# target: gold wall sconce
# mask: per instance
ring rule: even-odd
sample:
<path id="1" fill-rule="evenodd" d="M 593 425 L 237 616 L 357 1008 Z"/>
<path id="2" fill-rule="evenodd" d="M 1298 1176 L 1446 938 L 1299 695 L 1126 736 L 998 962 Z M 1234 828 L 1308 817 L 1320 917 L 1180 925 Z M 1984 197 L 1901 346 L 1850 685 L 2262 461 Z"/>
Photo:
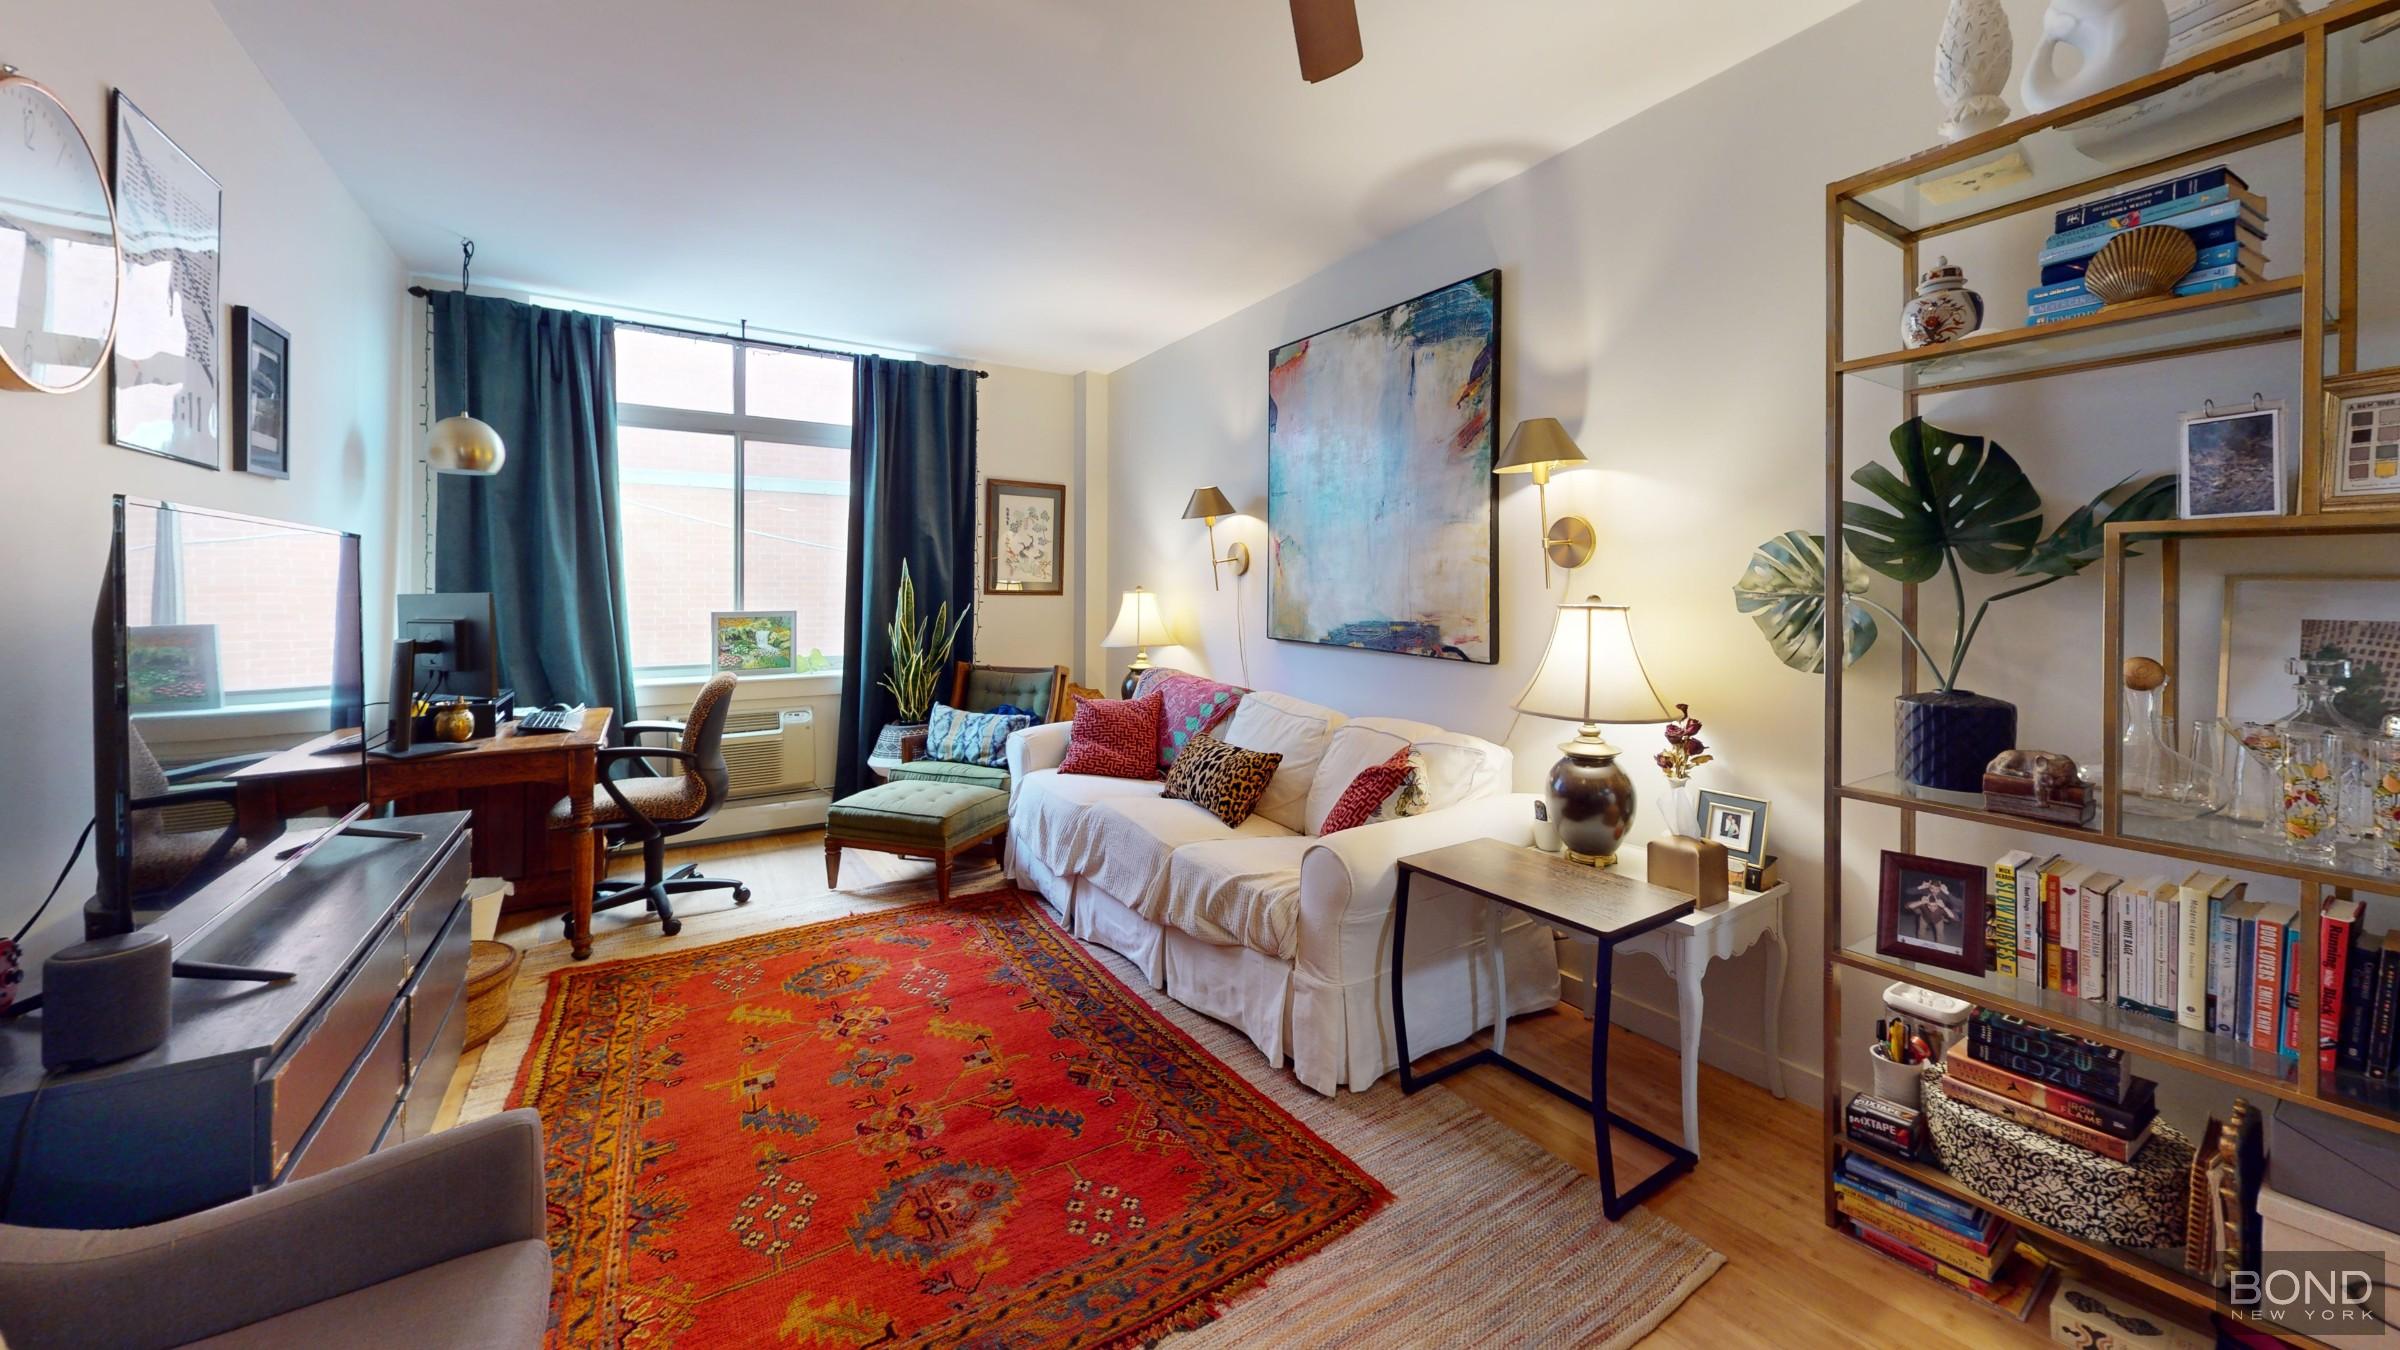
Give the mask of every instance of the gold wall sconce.
<path id="1" fill-rule="evenodd" d="M 1208 528 L 1209 550 L 1214 588 L 1221 590 L 1221 569 L 1229 567 L 1237 577 L 1246 574 L 1251 564 L 1251 553 L 1246 545 L 1238 541 L 1232 543 L 1224 556 L 1217 556 L 1212 528 L 1217 517 L 1237 514 L 1235 509 L 1219 488 L 1212 485 L 1195 490 L 1189 500 L 1182 519 L 1202 519 Z"/>
<path id="2" fill-rule="evenodd" d="M 1596 535 L 1587 518 L 1570 514 L 1551 521 L 1546 507 L 1546 484 L 1552 474 L 1586 468 L 1589 462 L 1558 420 L 1549 417 L 1521 420 L 1494 469 L 1494 473 L 1529 473 L 1537 489 L 1540 518 L 1544 527 L 1543 548 L 1545 587 L 1549 584 L 1552 564 L 1571 571 L 1589 562 L 1595 551 Z"/>

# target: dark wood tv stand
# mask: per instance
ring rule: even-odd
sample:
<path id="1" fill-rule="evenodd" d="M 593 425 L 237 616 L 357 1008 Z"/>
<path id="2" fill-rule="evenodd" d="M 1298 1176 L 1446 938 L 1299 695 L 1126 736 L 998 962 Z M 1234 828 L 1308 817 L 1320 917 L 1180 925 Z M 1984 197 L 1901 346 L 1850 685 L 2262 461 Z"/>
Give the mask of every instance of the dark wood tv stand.
<path id="1" fill-rule="evenodd" d="M 4 1221 L 33 1227 L 131 1227 L 185 1214 L 323 1170 L 428 1131 L 461 1055 L 470 932 L 464 889 L 469 872 L 468 816 L 446 812 L 379 822 L 417 833 L 417 838 L 336 837 L 321 846 L 179 957 L 294 971 L 295 979 L 268 985 L 178 979 L 171 993 L 174 1025 L 164 1045 L 128 1061 L 52 1077 L 41 1089 Z M 13 1140 L 41 1078 L 39 1011 L 0 1024 L 0 1144 Z"/>

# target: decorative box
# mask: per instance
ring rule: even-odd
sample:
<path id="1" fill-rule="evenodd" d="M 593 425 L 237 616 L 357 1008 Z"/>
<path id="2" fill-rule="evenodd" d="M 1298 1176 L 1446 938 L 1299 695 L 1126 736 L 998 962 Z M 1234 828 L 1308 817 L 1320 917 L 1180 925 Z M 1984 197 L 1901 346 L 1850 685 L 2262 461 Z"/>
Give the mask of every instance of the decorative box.
<path id="1" fill-rule="evenodd" d="M 2274 1109 L 2267 1177 L 2281 1194 L 2381 1230 L 2400 1231 L 2400 1148 L 2393 1135 L 2366 1125 L 2279 1102 Z"/>
<path id="2" fill-rule="evenodd" d="M 1729 897 L 1727 848 L 1713 841 L 1675 835 L 1652 840 L 1647 844 L 1646 879 L 1652 885 L 1695 897 L 1696 908 L 1707 909 L 1725 903 Z"/>
<path id="3" fill-rule="evenodd" d="M 2213 1350 L 2217 1343 L 2213 1332 L 2160 1313 L 2143 1304 L 2131 1302 L 2113 1290 L 2104 1289 L 2073 1278 L 2065 1278 L 2053 1299 L 2050 1312 L 2052 1342 L 2082 1350 Z"/>
<path id="4" fill-rule="evenodd" d="M 1983 792 L 1986 810 L 2062 824 L 2085 826 L 2091 824 L 2096 804 L 2094 795 L 2080 779 L 2073 759 L 2053 752 L 2012 749 L 1992 759 L 1983 776 Z"/>
<path id="5" fill-rule="evenodd" d="M 2155 1124 L 2150 1142 L 2129 1162 L 2119 1162 L 1948 1098 L 1939 1066 L 1924 1073 L 1921 1097 L 1936 1155 L 1953 1180 L 2000 1206 L 2064 1232 L 2090 1240 L 2131 1248 L 2179 1248 L 2183 1244 L 2189 1168 L 2194 1152 L 2190 1139 L 2162 1121 Z"/>
<path id="6" fill-rule="evenodd" d="M 2385 1259 L 2387 1269 L 2400 1268 L 2400 1235 L 2285 1195 L 2269 1184 L 2260 1188 L 2258 1203 L 2262 1234 L 2261 1249 L 2265 1254 L 2343 1251 L 2379 1254 Z"/>

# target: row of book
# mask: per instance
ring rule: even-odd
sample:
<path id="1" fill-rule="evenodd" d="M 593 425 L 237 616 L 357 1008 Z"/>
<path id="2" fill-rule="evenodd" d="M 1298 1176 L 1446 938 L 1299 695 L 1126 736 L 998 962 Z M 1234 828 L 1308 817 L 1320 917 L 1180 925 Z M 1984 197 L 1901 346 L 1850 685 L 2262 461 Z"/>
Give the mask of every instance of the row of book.
<path id="1" fill-rule="evenodd" d="M 1951 1102 L 1979 1109 L 2068 1144 L 2123 1163 L 2137 1157 L 2152 1138 L 2158 1117 L 2155 1081 L 2132 1074 L 2121 1052 L 1988 1009 L 1978 1009 L 1969 1022 L 1967 1037 L 1951 1046 L 1944 1057 L 1943 1091 Z"/>
<path id="2" fill-rule="evenodd" d="M 2016 1227 L 1992 1211 L 1924 1185 L 1896 1169 L 1852 1151 L 1844 1154 L 1835 1169 L 1836 1202 L 1852 1237 L 1888 1259 L 1956 1287 L 1992 1307 L 2022 1321 L 2031 1313 L 2051 1272 L 2046 1259 L 2035 1247 L 2019 1244 Z"/>
<path id="3" fill-rule="evenodd" d="M 2201 870 L 2176 883 L 2161 875 L 2131 881 L 2061 857 L 2016 850 L 1991 867 L 1990 963 L 1994 973 L 2035 983 L 2068 996 L 2173 1020 L 2178 1024 L 2296 1059 L 2306 1045 L 2318 1054 L 2320 1071 L 2352 1070 L 2381 1081 L 2400 1071 L 2400 946 L 2362 929 L 2363 904 L 2356 897 L 2336 896 L 2321 904 L 2318 939 L 2318 1025 L 2312 1038 L 2299 1023 L 2302 979 L 2296 905 L 2247 899 L 2245 883 Z"/>
<path id="4" fill-rule="evenodd" d="M 2198 53 L 2267 30 L 2303 14 L 2294 0 L 2168 0 L 2169 36 L 2164 63 L 2172 65 Z"/>
<path id="5" fill-rule="evenodd" d="M 2037 257 L 2041 270 L 2038 284 L 2027 291 L 2028 322 L 2036 326 L 2096 313 L 2104 303 L 2086 287 L 2085 277 L 2093 259 L 2115 237 L 2140 226 L 2167 225 L 2187 232 L 2198 251 L 2195 263 L 2173 288 L 2176 295 L 2194 295 L 2256 283 L 2264 278 L 2267 204 L 2228 166 L 2219 166 L 2061 209 L 2054 217 L 2054 228 Z"/>

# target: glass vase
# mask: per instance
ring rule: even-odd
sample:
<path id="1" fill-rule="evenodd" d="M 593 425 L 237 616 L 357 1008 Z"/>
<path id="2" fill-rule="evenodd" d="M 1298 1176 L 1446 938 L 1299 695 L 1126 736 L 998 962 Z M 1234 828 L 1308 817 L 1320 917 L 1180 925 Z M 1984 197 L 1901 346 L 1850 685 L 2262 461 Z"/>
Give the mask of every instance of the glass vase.
<path id="1" fill-rule="evenodd" d="M 2400 738 L 2384 737 L 2370 741 L 2366 767 L 2371 807 L 2372 858 L 2377 871 L 2387 874 L 2400 873 Z"/>
<path id="2" fill-rule="evenodd" d="M 2346 739 L 2340 732 L 2300 726 L 2282 728 L 2282 759 L 2280 764 L 2282 837 L 2285 847 L 2297 858 L 2314 863 L 2330 863 L 2336 855 L 2340 838 L 2340 772 Z"/>
<path id="3" fill-rule="evenodd" d="M 2218 809 L 2224 801 L 2218 770 L 2198 756 L 2184 753 L 2168 740 L 2168 728 L 2161 715 L 2159 689 L 2127 689 L 2124 693 L 2124 717 L 2119 760 L 2123 809 L 2133 814 L 2162 819 L 2190 820 Z"/>

